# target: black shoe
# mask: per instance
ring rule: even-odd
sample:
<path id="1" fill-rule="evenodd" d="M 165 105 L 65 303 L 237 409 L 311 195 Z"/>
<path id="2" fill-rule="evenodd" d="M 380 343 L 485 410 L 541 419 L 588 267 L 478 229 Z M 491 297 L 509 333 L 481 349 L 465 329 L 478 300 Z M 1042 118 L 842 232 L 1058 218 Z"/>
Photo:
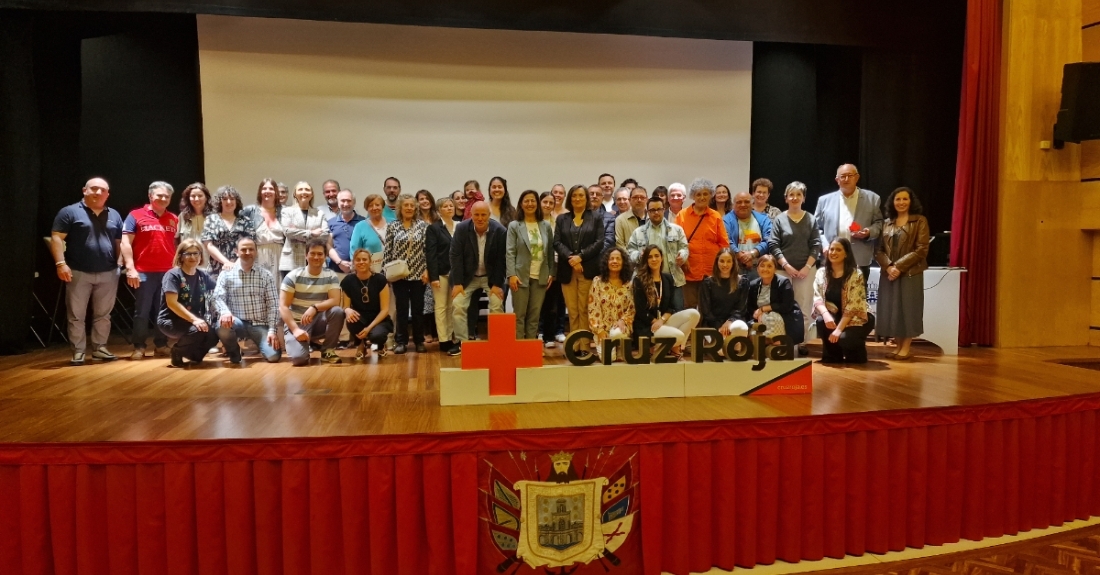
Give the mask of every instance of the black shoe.
<path id="1" fill-rule="evenodd" d="M 426 353 L 427 351 L 426 345 L 423 343 L 419 343 L 415 344 L 415 349 L 417 353 Z"/>
<path id="2" fill-rule="evenodd" d="M 394 349 L 394 353 L 400 355 L 405 354 L 407 351 L 407 346 L 404 344 L 397 344 Z"/>
<path id="3" fill-rule="evenodd" d="M 797 353 L 799 357 L 804 357 L 808 356 L 808 349 L 806 345 L 801 344 L 797 346 Z"/>
<path id="4" fill-rule="evenodd" d="M 446 353 L 451 349 L 454 344 L 449 341 L 439 341 L 438 348 L 441 353 Z"/>
<path id="5" fill-rule="evenodd" d="M 182 353 L 174 347 L 169 351 L 170 358 L 170 362 L 169 366 L 176 368 L 184 368 L 185 366 Z"/>
<path id="6" fill-rule="evenodd" d="M 454 357 L 461 356 L 461 343 L 456 343 L 447 351 L 448 355 Z"/>

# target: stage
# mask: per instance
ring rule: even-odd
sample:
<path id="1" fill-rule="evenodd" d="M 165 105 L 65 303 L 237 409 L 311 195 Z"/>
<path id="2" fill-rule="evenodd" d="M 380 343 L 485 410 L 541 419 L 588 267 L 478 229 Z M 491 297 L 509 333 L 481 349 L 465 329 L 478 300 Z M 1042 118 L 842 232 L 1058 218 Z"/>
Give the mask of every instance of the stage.
<path id="1" fill-rule="evenodd" d="M 165 358 L 70 367 L 62 348 L 0 359 L 0 554 L 0 573 L 482 573 L 501 565 L 504 573 L 532 573 L 498 546 L 514 532 L 493 508 L 498 483 L 545 478 L 552 454 L 568 451 L 579 475 L 623 480 L 627 527 L 606 532 L 617 565 L 601 556 L 576 573 L 674 573 L 871 553 L 1008 534 L 1100 514 L 1100 482 L 1094 479 L 1100 455 L 1100 348 L 963 349 L 958 356 L 941 356 L 934 346 L 918 344 L 911 362 L 886 361 L 881 346 L 872 345 L 867 366 L 813 365 L 813 395 L 659 399 L 494 406 L 439 407 L 438 368 L 458 366 L 458 359 L 434 352 L 372 359 L 369 365 L 352 365 L 350 349 L 341 365 L 299 368 L 252 359 L 243 370 L 223 368 L 219 358 L 197 368 L 169 369 Z M 565 362 L 555 349 L 547 363 Z"/>

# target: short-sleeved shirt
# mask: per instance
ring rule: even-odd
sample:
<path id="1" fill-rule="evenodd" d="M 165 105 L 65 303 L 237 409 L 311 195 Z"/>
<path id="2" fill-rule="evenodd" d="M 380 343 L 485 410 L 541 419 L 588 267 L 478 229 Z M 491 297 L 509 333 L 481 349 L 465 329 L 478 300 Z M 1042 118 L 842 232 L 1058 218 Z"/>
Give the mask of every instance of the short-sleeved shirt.
<path id="1" fill-rule="evenodd" d="M 374 273 L 366 280 L 359 279 L 355 273 L 347 275 L 340 283 L 340 287 L 345 295 L 350 301 L 351 308 L 360 314 L 362 323 L 367 324 L 372 321 L 381 312 L 380 295 L 383 290 L 387 289 L 388 283 L 382 274 Z"/>
<path id="2" fill-rule="evenodd" d="M 123 221 L 119 213 L 111 208 L 106 208 L 97 215 L 81 200 L 60 210 L 53 223 L 52 231 L 66 234 L 65 240 L 66 244 L 65 261 L 72 270 L 88 273 L 96 273 L 110 271 L 117 267 L 117 259 L 116 242 L 122 238 Z"/>
<path id="3" fill-rule="evenodd" d="M 308 271 L 308 267 L 304 267 L 293 270 L 286 275 L 281 286 L 281 292 L 293 294 L 290 310 L 296 322 L 300 320 L 302 315 L 311 305 L 315 305 L 328 299 L 328 292 L 332 289 L 340 289 L 339 278 L 333 271 L 322 268 L 319 275 L 311 275 Z"/>
<path id="4" fill-rule="evenodd" d="M 165 272 L 172 269 L 176 250 L 175 239 L 178 229 L 178 221 L 177 216 L 167 211 L 158 217 L 149 204 L 133 210 L 124 221 L 122 233 L 133 235 L 132 244 L 135 268 L 139 272 Z"/>
<path id="5" fill-rule="evenodd" d="M 181 268 L 176 267 L 165 273 L 162 279 L 162 296 L 160 310 L 158 317 L 158 323 L 165 323 L 170 322 L 178 329 L 185 329 L 192 324 L 189 320 L 178 315 L 167 306 L 167 293 L 177 293 L 177 302 L 187 309 L 196 316 L 205 320 L 209 317 L 208 299 L 215 288 L 215 282 L 207 272 L 197 269 L 193 275 L 186 275 Z"/>
<path id="6" fill-rule="evenodd" d="M 345 221 L 342 215 L 339 214 L 329 219 L 327 223 L 332 237 L 333 247 L 342 260 L 350 260 L 350 253 L 351 240 L 354 233 L 354 229 L 359 222 L 365 221 L 365 218 L 357 213 L 355 213 L 350 221 Z M 333 271 L 342 273 L 343 272 L 335 261 L 329 261 L 329 268 Z"/>

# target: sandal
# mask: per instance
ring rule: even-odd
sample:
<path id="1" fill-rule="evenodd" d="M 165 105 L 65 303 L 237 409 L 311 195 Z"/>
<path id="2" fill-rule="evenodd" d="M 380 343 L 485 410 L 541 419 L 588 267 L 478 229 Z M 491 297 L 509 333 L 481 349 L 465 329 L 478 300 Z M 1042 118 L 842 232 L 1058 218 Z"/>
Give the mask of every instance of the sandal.
<path id="1" fill-rule="evenodd" d="M 893 359 L 897 361 L 906 361 L 911 359 L 914 355 L 911 351 L 908 355 L 906 355 L 894 354 L 894 355 Z"/>
<path id="2" fill-rule="evenodd" d="M 896 351 L 894 352 L 890 352 L 885 354 L 885 358 L 888 359 L 895 359 L 898 357 L 898 353 Z"/>
<path id="3" fill-rule="evenodd" d="M 369 358 L 371 354 L 371 349 L 369 345 L 370 344 L 360 343 L 357 349 L 357 352 L 355 358 L 356 362 L 366 362 Z"/>

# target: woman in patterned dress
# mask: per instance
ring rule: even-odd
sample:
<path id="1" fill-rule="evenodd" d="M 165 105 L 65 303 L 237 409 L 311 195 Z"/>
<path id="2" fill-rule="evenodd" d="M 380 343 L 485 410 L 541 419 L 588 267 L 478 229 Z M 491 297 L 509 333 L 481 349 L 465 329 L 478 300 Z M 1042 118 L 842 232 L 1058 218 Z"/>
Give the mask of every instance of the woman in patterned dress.
<path id="1" fill-rule="evenodd" d="M 423 322 L 424 292 L 429 279 L 426 263 L 426 237 L 428 226 L 418 216 L 418 208 L 415 197 L 410 194 L 402 194 L 397 198 L 398 211 L 397 218 L 387 226 L 383 266 L 403 259 L 410 273 L 404 278 L 390 280 L 396 299 L 396 313 L 395 354 L 403 354 L 407 352 L 409 319 L 411 314 L 414 345 L 418 353 L 425 353 Z"/>
<path id="2" fill-rule="evenodd" d="M 252 219 L 241 216 L 242 204 L 240 195 L 236 189 L 231 186 L 221 186 L 213 199 L 216 211 L 206 218 L 201 240 L 211 260 L 210 265 L 211 275 L 216 278 L 222 269 L 230 269 L 237 263 L 237 241 L 243 237 L 255 239 L 255 227 Z"/>
<path id="3" fill-rule="evenodd" d="M 602 350 L 601 341 L 608 338 L 619 340 L 629 338 L 635 314 L 635 309 L 631 280 L 632 274 L 629 256 L 622 248 L 614 247 L 604 252 L 601 259 L 600 274 L 593 279 L 588 298 L 588 318 L 589 328 L 594 334 L 598 349 Z"/>
<path id="4" fill-rule="evenodd" d="M 198 241 L 203 251 L 203 264 L 198 268 L 209 273 L 209 258 L 204 247 L 200 244 L 206 218 L 214 212 L 215 206 L 211 199 L 209 191 L 203 183 L 197 182 L 188 186 L 182 191 L 179 208 L 180 212 L 176 239 L 177 245 L 185 239 L 192 239 Z"/>

